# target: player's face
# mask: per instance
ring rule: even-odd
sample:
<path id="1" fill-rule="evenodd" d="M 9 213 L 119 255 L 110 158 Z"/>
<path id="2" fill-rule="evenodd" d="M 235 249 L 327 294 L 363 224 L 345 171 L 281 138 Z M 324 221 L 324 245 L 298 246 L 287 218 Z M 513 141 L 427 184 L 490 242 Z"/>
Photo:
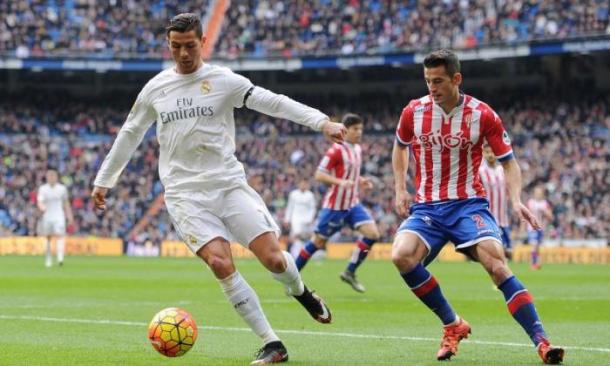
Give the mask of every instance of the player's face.
<path id="1" fill-rule="evenodd" d="M 202 46 L 205 42 L 205 37 L 198 38 L 195 31 L 194 30 L 186 32 L 170 31 L 168 38 L 168 45 L 177 68 L 178 73 L 183 74 L 188 74 L 197 70 L 202 62 L 201 54 L 202 50 Z"/>
<path id="2" fill-rule="evenodd" d="M 447 74 L 445 66 L 440 66 L 429 68 L 424 67 L 424 76 L 429 92 L 435 103 L 442 106 L 446 104 L 456 103 L 459 98 L 459 88 L 462 78 L 461 73 L 455 73 L 452 77 Z"/>
<path id="3" fill-rule="evenodd" d="M 53 171 L 48 171 L 46 174 L 46 179 L 47 183 L 52 184 L 53 184 L 57 183 L 58 179 L 57 172 Z"/>
<path id="4" fill-rule="evenodd" d="M 488 146 L 483 147 L 483 156 L 485 159 L 489 164 L 493 164 L 496 162 L 496 158 L 494 153 L 490 146 L 486 145 Z"/>
<path id="5" fill-rule="evenodd" d="M 351 126 L 347 128 L 347 132 L 345 138 L 348 142 L 353 143 L 359 143 L 361 140 L 363 132 L 363 124 L 357 124 Z"/>
<path id="6" fill-rule="evenodd" d="M 308 182 L 305 180 L 301 180 L 299 183 L 299 189 L 302 191 L 306 191 L 309 187 Z"/>

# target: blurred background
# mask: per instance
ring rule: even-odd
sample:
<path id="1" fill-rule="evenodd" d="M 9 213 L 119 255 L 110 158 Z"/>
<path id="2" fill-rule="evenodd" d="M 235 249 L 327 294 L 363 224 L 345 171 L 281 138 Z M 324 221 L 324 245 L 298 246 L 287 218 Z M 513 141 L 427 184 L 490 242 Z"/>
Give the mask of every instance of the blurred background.
<path id="1" fill-rule="evenodd" d="M 75 221 L 68 234 L 76 238 L 119 238 L 124 253 L 132 255 L 159 255 L 162 241 L 177 239 L 162 201 L 163 190 L 157 172 L 157 141 L 152 127 L 110 195 L 107 212 L 96 213 L 89 198 L 94 177 L 143 84 L 164 68 L 171 67 L 164 28 L 169 18 L 182 11 L 201 14 L 208 39 L 204 55 L 206 62 L 228 66 L 257 84 L 317 108 L 338 120 L 346 111 L 361 114 L 365 119 L 363 175 L 373 177 L 376 188 L 360 196 L 379 224 L 383 242 L 390 242 L 400 222 L 393 209 L 394 192 L 390 154 L 400 111 L 410 100 L 426 94 L 421 62 L 428 51 L 444 47 L 456 50 L 462 61 L 463 91 L 490 104 L 502 118 L 511 138 L 524 178 L 524 203 L 538 185 L 543 187 L 554 214 L 545 230 L 549 245 L 607 247 L 610 228 L 610 41 L 609 2 L 604 0 L 570 1 L 527 0 L 341 1 L 252 0 L 248 1 L 162 0 L 149 1 L 19 0 L 0 3 L 0 237 L 35 237 L 37 220 L 36 192 L 48 167 L 58 169 L 61 182 L 67 186 Z M 238 157 L 244 164 L 250 183 L 262 196 L 278 222 L 282 223 L 288 195 L 301 178 L 311 178 L 329 143 L 314 132 L 293 123 L 243 109 L 236 110 Z M 526 238 L 525 228 L 513 221 L 513 241 L 521 244 Z M 347 228 L 331 240 L 353 242 L 354 236 Z M 319 203 L 327 187 L 310 180 Z"/>

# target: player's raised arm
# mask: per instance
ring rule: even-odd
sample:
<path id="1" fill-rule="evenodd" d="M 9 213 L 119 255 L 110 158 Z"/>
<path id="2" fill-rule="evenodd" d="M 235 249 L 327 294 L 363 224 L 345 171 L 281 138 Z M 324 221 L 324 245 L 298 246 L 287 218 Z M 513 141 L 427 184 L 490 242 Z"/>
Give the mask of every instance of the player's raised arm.
<path id="1" fill-rule="evenodd" d="M 94 182 L 95 187 L 92 194 L 96 208 L 101 209 L 105 209 L 105 202 L 104 198 L 108 189 L 114 187 L 122 171 L 135 151 L 137 147 L 141 142 L 148 128 L 151 126 L 155 119 L 154 111 L 145 100 L 144 91 L 142 91 L 133 106 L 110 151 L 104 160 L 99 170 Z"/>
<path id="2" fill-rule="evenodd" d="M 325 136 L 330 140 L 334 142 L 342 142 L 346 131 L 345 126 L 340 123 L 331 122 L 328 116 L 316 109 L 298 102 L 284 95 L 278 94 L 264 88 L 252 85 L 248 79 L 238 74 L 232 73 L 228 75 L 227 81 L 233 90 L 234 106 L 239 107 L 243 106 L 274 117 L 286 119 L 305 126 L 317 131 L 322 131 Z"/>

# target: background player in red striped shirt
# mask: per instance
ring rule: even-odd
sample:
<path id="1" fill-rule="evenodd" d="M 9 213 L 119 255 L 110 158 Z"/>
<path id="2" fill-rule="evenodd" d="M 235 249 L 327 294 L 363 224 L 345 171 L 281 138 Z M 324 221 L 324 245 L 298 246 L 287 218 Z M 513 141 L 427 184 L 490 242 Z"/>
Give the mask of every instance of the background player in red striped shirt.
<path id="1" fill-rule="evenodd" d="M 508 215 L 508 206 L 506 182 L 502 165 L 497 163 L 497 159 L 491 148 L 488 144 L 484 144 L 483 149 L 483 159 L 479 170 L 480 178 L 486 192 L 490 210 L 501 230 L 502 243 L 504 248 L 504 253 L 508 260 L 512 259 L 512 248 L 510 235 L 511 231 Z"/>
<path id="2" fill-rule="evenodd" d="M 503 253 L 499 228 L 488 209 L 488 205 L 478 172 L 482 157 L 482 144 L 486 140 L 503 167 L 514 213 L 534 227 L 539 228 L 537 220 L 521 201 L 521 171 L 513 155 L 509 137 L 503 127 L 500 117 L 486 104 L 460 92 L 459 87 L 462 80 L 459 61 L 455 54 L 446 49 L 430 53 L 424 60 L 424 76 L 430 94 L 412 101 L 404 108 L 397 129 L 392 161 L 395 179 L 396 207 L 399 215 L 406 216 L 408 209 L 410 216 L 401 224 L 394 241 L 392 259 L 406 283 L 420 300 L 440 317 L 445 328 L 437 359 L 446 360 L 456 354 L 459 341 L 467 337 L 471 330 L 470 325 L 456 314 L 443 295 L 436 280 L 424 267 L 433 260 L 445 244 L 450 241 L 461 251 L 480 262 L 503 293 L 510 312 L 532 340 L 543 362 L 555 364 L 562 362 L 564 349 L 551 346 L 535 308 L 532 297 L 507 266 Z M 410 152 L 415 158 L 415 203 L 410 206 L 411 196 L 406 189 L 406 179 Z"/>
<path id="3" fill-rule="evenodd" d="M 360 202 L 359 197 L 359 188 L 370 189 L 374 185 L 368 178 L 360 176 L 362 153 L 359 143 L 362 137 L 364 122 L 362 118 L 355 114 L 345 114 L 342 121 L 347 130 L 343 144 L 335 143 L 327 151 L 316 172 L 315 179 L 330 186 L 323 201 L 322 208 L 319 213 L 312 240 L 307 242 L 296 260 L 297 269 L 301 270 L 316 251 L 325 247 L 329 237 L 346 225 L 358 231 L 363 236 L 358 239 L 348 266 L 340 276 L 343 281 L 351 285 L 353 289 L 359 292 L 364 292 L 365 288 L 356 278 L 355 271 L 366 258 L 371 247 L 379 238 L 379 231 L 372 217 Z"/>

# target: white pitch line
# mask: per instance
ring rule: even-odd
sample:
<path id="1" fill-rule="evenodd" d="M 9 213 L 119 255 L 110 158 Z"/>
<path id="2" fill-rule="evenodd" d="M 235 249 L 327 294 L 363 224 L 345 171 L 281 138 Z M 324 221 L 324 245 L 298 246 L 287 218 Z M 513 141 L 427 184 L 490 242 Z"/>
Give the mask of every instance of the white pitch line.
<path id="1" fill-rule="evenodd" d="M 403 336 L 379 335 L 339 332 L 325 332 L 315 331 L 293 330 L 275 330 L 278 333 L 302 335 L 323 336 L 370 339 L 401 340 L 431 342 L 438 342 L 438 339 L 434 338 Z M 98 319 L 57 318 L 53 317 L 25 316 L 18 316 L 4 315 L 0 314 L 0 319 L 15 320 L 28 320 L 56 322 L 116 325 L 139 326 L 143 327 L 149 324 L 141 322 Z M 515 343 L 509 342 L 465 340 L 461 342 L 474 344 L 500 346 L 519 347 L 525 347 L 532 348 L 532 344 Z M 251 332 L 251 329 L 239 327 L 229 327 L 211 326 L 207 325 L 199 327 L 202 330 L 210 330 L 240 332 Z M 610 353 L 610 348 L 583 347 L 577 346 L 564 346 L 564 348 L 571 350 L 593 351 L 598 352 Z"/>

